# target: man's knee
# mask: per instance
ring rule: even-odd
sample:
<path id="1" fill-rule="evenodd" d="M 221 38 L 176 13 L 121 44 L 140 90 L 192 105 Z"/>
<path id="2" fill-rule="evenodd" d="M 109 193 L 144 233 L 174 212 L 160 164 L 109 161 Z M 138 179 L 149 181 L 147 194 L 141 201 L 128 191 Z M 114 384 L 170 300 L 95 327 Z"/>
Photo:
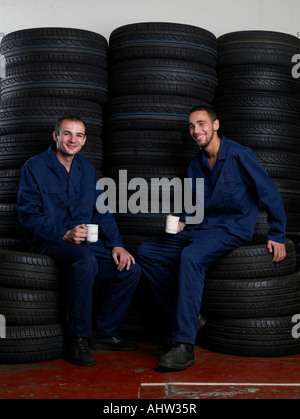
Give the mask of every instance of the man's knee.
<path id="1" fill-rule="evenodd" d="M 180 269 L 182 273 L 188 273 L 187 277 L 195 276 L 198 278 L 204 278 L 209 265 L 205 259 L 204 255 L 201 255 L 200 251 L 196 253 L 187 248 L 186 248 L 181 252 L 180 263 Z"/>
<path id="2" fill-rule="evenodd" d="M 135 264 L 131 263 L 129 270 L 126 270 L 126 267 L 121 271 L 123 276 L 130 281 L 136 284 L 139 282 L 141 275 L 141 269 L 140 265 L 136 262 Z"/>
<path id="3" fill-rule="evenodd" d="M 142 266 L 146 263 L 147 263 L 147 259 L 149 259 L 149 246 L 147 242 L 143 242 L 138 248 L 136 254 L 136 259 L 138 263 Z"/>
<path id="4" fill-rule="evenodd" d="M 201 263 L 201 252 L 199 248 L 199 253 L 196 254 L 193 252 L 187 247 L 183 249 L 180 256 L 181 263 L 188 263 L 197 264 Z"/>
<path id="5" fill-rule="evenodd" d="M 81 270 L 86 273 L 86 275 L 90 274 L 94 277 L 96 275 L 98 270 L 98 266 L 95 254 L 89 249 L 87 247 L 81 246 L 82 247 L 80 252 L 76 252 L 76 255 L 75 260 L 73 264 L 73 268 L 77 268 Z"/>
<path id="6" fill-rule="evenodd" d="M 138 283 L 141 277 L 142 271 L 140 265 L 136 262 L 135 264 L 131 264 L 130 270 L 132 271 L 133 280 L 134 280 L 136 284 Z"/>
<path id="7" fill-rule="evenodd" d="M 137 258 L 140 258 L 144 256 L 147 252 L 148 246 L 148 244 L 149 243 L 145 242 L 143 243 L 138 247 L 137 252 Z"/>
<path id="8" fill-rule="evenodd" d="M 137 250 L 137 260 L 141 262 L 148 261 L 152 262 L 156 261 L 160 261 L 162 253 L 161 248 L 161 244 L 158 240 L 154 239 L 149 239 L 151 240 L 146 241 L 139 246 Z"/>

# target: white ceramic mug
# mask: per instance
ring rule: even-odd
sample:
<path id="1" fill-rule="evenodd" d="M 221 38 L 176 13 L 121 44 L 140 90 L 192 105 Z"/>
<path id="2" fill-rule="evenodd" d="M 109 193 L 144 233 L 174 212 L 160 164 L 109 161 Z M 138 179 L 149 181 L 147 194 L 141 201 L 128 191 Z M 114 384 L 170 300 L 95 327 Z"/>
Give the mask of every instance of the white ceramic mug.
<path id="1" fill-rule="evenodd" d="M 168 215 L 166 218 L 165 228 L 165 232 L 171 234 L 177 234 L 178 230 L 178 226 L 180 217 L 175 216 L 171 215 Z"/>
<path id="2" fill-rule="evenodd" d="M 87 229 L 87 236 L 86 238 L 87 242 L 97 242 L 98 240 L 98 225 L 96 224 L 88 224 L 86 225 Z"/>

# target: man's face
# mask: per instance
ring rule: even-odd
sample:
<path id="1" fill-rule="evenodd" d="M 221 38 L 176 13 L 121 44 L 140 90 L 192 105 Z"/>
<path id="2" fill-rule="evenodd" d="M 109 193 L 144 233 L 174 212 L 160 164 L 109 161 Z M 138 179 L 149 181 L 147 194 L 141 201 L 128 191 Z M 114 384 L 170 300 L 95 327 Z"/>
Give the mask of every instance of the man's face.
<path id="1" fill-rule="evenodd" d="M 73 156 L 81 150 L 86 141 L 85 128 L 84 124 L 82 122 L 78 121 L 63 120 L 61 126 L 58 136 L 55 131 L 53 134 L 54 141 L 56 141 L 57 150 L 63 154 L 69 156 Z"/>
<path id="2" fill-rule="evenodd" d="M 208 146 L 212 140 L 216 131 L 218 130 L 219 126 L 219 120 L 212 122 L 210 117 L 206 111 L 195 111 L 190 115 L 189 120 L 189 124 L 190 134 L 199 147 L 204 148 Z"/>

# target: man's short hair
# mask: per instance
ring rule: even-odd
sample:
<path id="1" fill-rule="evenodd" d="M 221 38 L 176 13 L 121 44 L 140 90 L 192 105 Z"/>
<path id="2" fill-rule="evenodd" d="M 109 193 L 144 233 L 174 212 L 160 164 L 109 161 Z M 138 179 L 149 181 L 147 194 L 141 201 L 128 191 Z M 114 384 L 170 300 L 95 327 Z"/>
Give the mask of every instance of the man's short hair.
<path id="1" fill-rule="evenodd" d="M 213 108 L 209 106 L 205 105 L 200 105 L 193 107 L 189 113 L 190 116 L 193 112 L 202 111 L 206 111 L 209 116 L 212 122 L 213 122 L 218 119 L 218 118 Z"/>
<path id="2" fill-rule="evenodd" d="M 84 126 L 86 132 L 86 126 L 85 122 L 77 115 L 72 114 L 68 115 L 63 116 L 56 121 L 55 127 L 55 131 L 58 136 L 61 128 L 61 126 L 63 121 L 65 120 L 77 122 L 81 122 Z"/>

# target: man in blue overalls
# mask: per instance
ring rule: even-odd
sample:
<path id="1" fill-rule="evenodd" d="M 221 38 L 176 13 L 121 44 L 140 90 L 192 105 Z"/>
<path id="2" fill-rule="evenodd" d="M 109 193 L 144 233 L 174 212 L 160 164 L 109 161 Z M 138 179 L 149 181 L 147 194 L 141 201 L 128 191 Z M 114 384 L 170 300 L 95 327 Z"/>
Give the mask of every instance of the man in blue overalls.
<path id="1" fill-rule="evenodd" d="M 188 167 L 187 174 L 193 184 L 193 193 L 195 193 L 195 179 L 200 178 L 204 179 L 204 217 L 201 223 L 189 225 L 185 223 L 186 214 L 182 216 L 176 235 L 168 235 L 145 242 L 138 248 L 138 261 L 154 295 L 165 311 L 172 327 L 172 349 L 160 357 L 158 366 L 171 369 L 184 369 L 194 364 L 194 346 L 197 333 L 197 327 L 204 283 L 205 273 L 211 264 L 233 249 L 243 245 L 253 237 L 260 200 L 266 209 L 270 228 L 268 235 L 267 247 L 273 254 L 272 262 L 279 262 L 286 257 L 285 242 L 285 231 L 286 217 L 281 197 L 276 185 L 263 168 L 251 150 L 218 134 L 219 122 L 212 108 L 199 106 L 193 109 L 189 116 L 190 134 L 200 149 Z"/>
<path id="2" fill-rule="evenodd" d="M 91 162 L 78 153 L 86 141 L 85 124 L 79 117 L 71 115 L 58 120 L 53 134 L 54 144 L 43 153 L 28 160 L 22 168 L 21 173 L 18 200 L 18 211 L 19 219 L 32 252 L 50 256 L 62 262 L 68 269 L 68 296 L 69 301 L 68 320 L 70 338 L 69 349 L 69 359 L 72 363 L 83 366 L 93 366 L 96 362 L 89 349 L 131 350 L 136 349 L 136 345 L 117 336 L 116 331 L 126 314 L 142 272 L 133 257 L 125 250 L 113 215 L 109 212 L 102 214 L 97 211 L 96 206 L 97 197 L 104 191 L 96 190 L 96 170 Z M 92 328 L 92 290 L 95 277 L 110 282 L 109 289 Z M 96 243 L 86 243 L 88 223 L 98 224 L 100 237 Z"/>

